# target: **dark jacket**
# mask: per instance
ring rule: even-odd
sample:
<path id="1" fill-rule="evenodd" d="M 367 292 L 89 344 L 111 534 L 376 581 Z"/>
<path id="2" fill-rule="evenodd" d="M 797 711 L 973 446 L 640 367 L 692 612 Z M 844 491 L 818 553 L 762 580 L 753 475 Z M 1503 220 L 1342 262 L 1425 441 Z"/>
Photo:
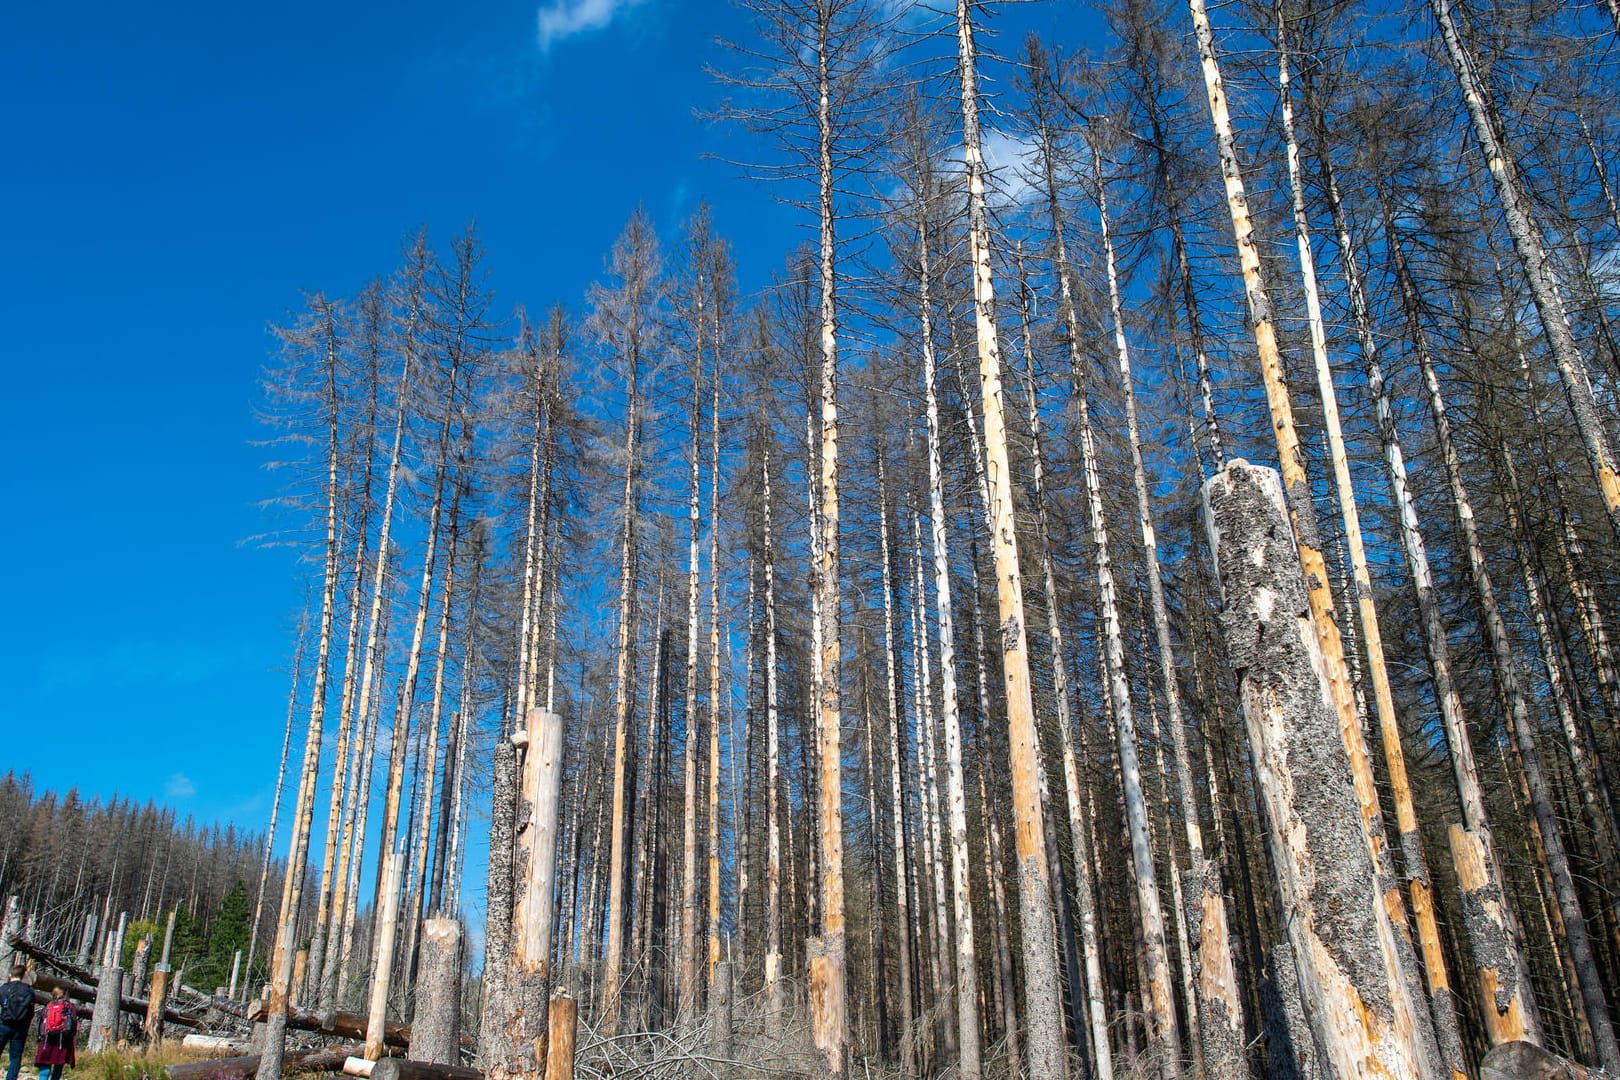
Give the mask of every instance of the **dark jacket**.
<path id="1" fill-rule="evenodd" d="M 14 1032 L 27 1030 L 34 1016 L 34 992 L 32 987 L 19 980 L 11 980 L 0 986 L 0 1027 Z"/>

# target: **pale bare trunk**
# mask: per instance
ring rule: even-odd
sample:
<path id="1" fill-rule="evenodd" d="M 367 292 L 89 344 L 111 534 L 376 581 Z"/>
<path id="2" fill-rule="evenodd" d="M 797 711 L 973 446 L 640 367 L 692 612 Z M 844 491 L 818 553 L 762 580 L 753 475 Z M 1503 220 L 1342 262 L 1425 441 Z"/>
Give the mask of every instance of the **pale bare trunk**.
<path id="1" fill-rule="evenodd" d="M 1073 722 L 1056 577 L 1053 565 L 1034 360 L 1030 345 L 1029 309 L 1020 244 L 1018 259 L 1020 324 L 1027 371 L 1028 417 L 1031 435 L 1032 489 L 1047 608 L 1047 627 L 1056 722 L 1059 733 L 1065 785 L 1065 799 L 1074 867 L 1076 904 L 1085 981 L 1084 993 L 1094 1067 L 1098 1080 L 1112 1080 L 1113 1070 L 1102 969 L 1096 891 L 1086 830 L 1083 824 L 1084 803 L 1073 737 Z"/>
<path id="2" fill-rule="evenodd" d="M 769 434 L 762 441 L 763 570 L 764 574 L 767 802 L 766 952 L 764 962 L 764 983 L 770 1025 L 779 1031 L 784 1005 L 782 986 L 781 833 L 778 664 L 776 643 L 775 570 L 771 519 L 772 506 Z"/>
<path id="3" fill-rule="evenodd" d="M 1239 677 L 1250 751 L 1254 755 L 1280 897 L 1303 1007 L 1318 1047 L 1336 1077 L 1398 1078 L 1436 1075 L 1418 1060 L 1411 1008 L 1397 1003 L 1407 986 L 1390 967 L 1394 933 L 1381 897 L 1385 886 L 1359 824 L 1354 776 L 1333 735 L 1343 719 L 1332 701 L 1306 588 L 1293 566 L 1293 540 L 1281 484 L 1273 471 L 1234 460 L 1203 486 L 1204 513 L 1226 603 L 1222 617 L 1228 651 Z"/>
<path id="4" fill-rule="evenodd" d="M 1375 410 L 1389 488 L 1408 566 L 1417 594 L 1425 644 L 1463 816 L 1463 827 L 1483 849 L 1480 864 L 1488 884 L 1503 897 L 1495 915 L 1470 933 L 1480 986 L 1487 979 L 1509 989 L 1500 997 L 1493 991 L 1478 998 L 1492 1043 L 1520 1040 L 1539 1041 L 1539 1022 L 1502 871 L 1497 860 L 1466 719 L 1452 673 L 1450 647 L 1381 363 L 1355 252 L 1329 154 L 1323 151 L 1320 156 L 1327 202 L 1334 224 L 1353 317 Z M 1325 140 L 1326 120 L 1307 81 L 1304 96 L 1319 138 Z"/>
<path id="5" fill-rule="evenodd" d="M 276 833 L 277 820 L 285 785 L 286 769 L 301 677 L 303 657 L 305 647 L 308 618 L 307 611 L 300 619 L 299 632 L 294 656 L 292 685 L 289 691 L 288 706 L 275 795 L 265 838 L 260 878 L 257 890 L 249 945 L 247 970 L 251 972 L 263 911 L 264 895 L 267 887 Z M 167 964 L 167 955 L 162 963 Z"/>
<path id="6" fill-rule="evenodd" d="M 1287 31 L 1282 5 L 1277 6 L 1278 82 L 1297 247 L 1318 391 L 1337 498 L 1343 522 L 1379 728 L 1394 802 L 1397 828 L 1438 1044 L 1445 1064 L 1459 1080 L 1466 1077 L 1467 1066 L 1430 885 L 1430 873 L 1414 804 L 1386 664 L 1380 627 L 1356 499 L 1346 454 L 1327 346 L 1292 109 Z"/>
<path id="7" fill-rule="evenodd" d="M 625 876 L 628 837 L 627 789 L 634 691 L 633 680 L 633 649 L 637 563 L 636 535 L 638 514 L 637 483 L 640 462 L 638 377 L 639 355 L 635 352 L 625 358 L 629 364 L 627 397 L 626 472 L 622 509 L 623 528 L 621 542 L 620 589 L 618 616 L 613 763 L 608 890 L 607 940 L 601 987 L 599 1026 L 603 1035 L 610 1037 L 617 1032 L 624 942 L 628 903 Z"/>
<path id="8" fill-rule="evenodd" d="M 1419 299 L 1385 192 L 1380 194 L 1385 228 L 1408 323 L 1408 328 L 1427 394 L 1428 403 L 1469 561 L 1470 573 L 1495 668 L 1497 685 L 1506 706 L 1506 719 L 1519 759 L 1519 777 L 1529 804 L 1564 931 L 1565 941 L 1600 1059 L 1612 1068 L 1620 1067 L 1620 1049 L 1609 1021 L 1607 1000 L 1599 978 L 1596 959 L 1564 847 L 1562 831 L 1543 772 L 1517 662 L 1497 600 L 1451 430 L 1441 389 L 1418 316 Z"/>
<path id="9" fill-rule="evenodd" d="M 880 455 L 878 463 L 879 497 L 879 525 L 884 605 L 884 653 L 886 680 L 886 700 L 890 754 L 890 796 L 893 821 L 897 910 L 896 926 L 899 932 L 900 992 L 900 1052 L 902 1077 L 909 1078 L 916 1074 L 915 1046 L 913 1035 L 913 977 L 911 960 L 905 815 L 901 781 L 903 746 L 900 737 L 899 691 L 895 660 L 896 651 L 893 608 L 895 588 L 892 571 L 889 529 L 889 507 L 884 460 Z"/>
<path id="10" fill-rule="evenodd" d="M 1559 292 L 1555 271 L 1544 248 L 1544 239 L 1519 188 L 1517 166 L 1488 112 L 1484 98 L 1485 90 L 1456 25 L 1449 0 L 1429 0 L 1476 136 L 1492 177 L 1505 222 L 1562 382 L 1595 482 L 1616 535 L 1620 538 L 1620 479 L 1603 420 L 1594 397 L 1586 365 Z M 1620 1063 L 1605 1056 L 1605 1064 L 1614 1070 Z"/>
<path id="11" fill-rule="evenodd" d="M 322 607 L 309 719 L 272 968 L 270 994 L 265 1010 L 266 1028 L 258 1074 L 259 1080 L 280 1080 L 289 999 L 292 991 L 294 955 L 320 762 L 339 571 L 338 489 L 339 485 L 339 419 L 337 385 L 337 346 L 332 308 L 323 302 L 326 339 L 328 426 L 326 508 L 326 542 Z M 108 1031 L 113 1027 L 111 1020 L 106 1020 Z M 116 998 L 111 1007 L 115 1019 Z"/>
<path id="12" fill-rule="evenodd" d="M 841 780 L 839 513 L 838 463 L 836 257 L 833 202 L 833 128 L 829 53 L 833 47 L 830 5 L 818 4 L 817 46 L 820 315 L 821 359 L 820 384 L 820 546 L 812 579 L 817 601 L 817 623 L 821 628 L 818 702 L 819 765 L 818 800 L 821 948 L 811 963 L 810 997 L 813 1041 L 829 1076 L 844 1077 L 849 1053 L 846 1010 Z"/>
<path id="13" fill-rule="evenodd" d="M 710 540 L 709 563 L 710 568 L 709 745 L 708 831 L 708 941 L 706 978 L 708 985 L 714 982 L 716 966 L 721 960 L 720 799 L 720 617 L 718 543 L 720 530 L 719 501 L 720 479 L 719 393 L 720 379 L 720 351 L 719 326 L 713 326 L 714 350 L 711 414 Z"/>
<path id="14" fill-rule="evenodd" d="M 699 979 L 697 861 L 698 748 L 699 737 L 697 688 L 698 684 L 700 549 L 701 458 L 700 441 L 703 322 L 702 316 L 703 288 L 701 278 L 697 290 L 698 317 L 695 321 L 696 342 L 692 366 L 692 394 L 689 424 L 690 438 L 689 547 L 687 645 L 685 680 L 685 726 L 682 901 L 681 906 L 679 1014 L 689 1019 L 697 1010 L 701 990 Z"/>
<path id="15" fill-rule="evenodd" d="M 974 1080 L 981 1074 L 979 999 L 970 886 L 970 853 L 968 849 L 960 713 L 958 701 L 948 539 L 944 501 L 930 287 L 930 239 L 926 207 L 920 209 L 918 245 L 920 346 L 922 355 L 928 437 L 931 537 L 934 572 L 936 624 L 940 653 L 941 689 L 941 718 L 946 748 L 946 796 L 950 836 L 951 892 L 956 931 L 955 953 L 958 1067 L 962 1076 Z"/>
<path id="16" fill-rule="evenodd" d="M 1195 991 L 1188 1004 L 1195 1017 L 1205 1073 L 1213 1077 L 1234 1078 L 1247 1074 L 1243 1043 L 1244 1013 L 1237 985 L 1221 877 L 1217 866 L 1205 854 L 1189 756 L 1177 673 L 1145 467 L 1142 455 L 1128 342 L 1125 332 L 1101 157 L 1094 147 L 1093 156 L 1098 194 L 1099 216 L 1120 385 L 1123 392 L 1134 487 L 1154 629 L 1171 738 L 1173 759 L 1193 888 L 1198 897 L 1194 927 L 1182 933 L 1197 939 L 1196 960 L 1189 959 L 1190 948 L 1184 948 L 1184 966 L 1194 975 Z"/>
<path id="17" fill-rule="evenodd" d="M 1426 1076 L 1435 1073 L 1433 1029 L 1426 1009 L 1420 1015 L 1408 989 L 1410 973 L 1396 936 L 1404 933 L 1404 904 L 1392 881 L 1391 862 L 1364 737 L 1355 708 L 1318 535 L 1310 489 L 1276 338 L 1273 308 L 1262 278 L 1257 242 L 1250 217 L 1229 111 L 1214 48 L 1213 37 L 1203 0 L 1189 0 L 1236 244 L 1243 273 L 1259 362 L 1267 395 L 1297 553 L 1304 578 L 1317 641 L 1355 785 L 1364 834 L 1375 869 L 1386 886 L 1379 918 L 1382 959 L 1389 982 L 1390 1017 L 1367 1017 L 1367 1036 L 1394 1061 L 1403 1061 Z"/>
<path id="18" fill-rule="evenodd" d="M 985 189 L 985 167 L 980 148 L 976 68 L 970 8 L 960 0 L 957 7 L 964 154 L 967 173 L 970 253 L 974 287 L 974 311 L 986 448 L 986 461 L 1011 753 L 1012 798 L 1015 820 L 1027 1009 L 1029 1065 L 1034 1074 L 1052 1080 L 1064 1080 L 1068 1072 L 1052 904 L 1053 899 L 1039 789 L 1039 742 L 1035 723 L 1005 417 L 1003 411 L 1000 347 L 994 317 L 994 290 Z"/>

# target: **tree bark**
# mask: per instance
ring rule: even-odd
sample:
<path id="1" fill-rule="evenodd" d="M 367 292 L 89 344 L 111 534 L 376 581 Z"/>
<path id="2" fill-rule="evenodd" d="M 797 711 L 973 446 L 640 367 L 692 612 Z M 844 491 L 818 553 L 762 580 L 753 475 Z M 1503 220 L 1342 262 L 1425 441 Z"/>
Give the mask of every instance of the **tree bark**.
<path id="1" fill-rule="evenodd" d="M 1250 748 L 1256 762 L 1276 876 L 1305 1009 L 1318 1045 L 1338 1077 L 1396 1077 L 1433 1076 L 1419 1057 L 1404 980 L 1389 962 L 1395 931 L 1381 900 L 1382 883 L 1359 825 L 1354 779 L 1336 731 L 1338 725 L 1304 585 L 1295 571 L 1294 542 L 1281 485 L 1275 473 L 1235 459 L 1203 486 L 1204 513 L 1226 601 L 1222 620 L 1230 656 L 1239 677 Z"/>
<path id="2" fill-rule="evenodd" d="M 462 945 L 459 921 L 447 918 L 433 918 L 425 921 L 421 941 L 421 957 L 416 984 L 416 1002 L 412 1022 L 411 1054 L 414 1060 L 445 1065 L 459 1065 L 461 964 Z"/>

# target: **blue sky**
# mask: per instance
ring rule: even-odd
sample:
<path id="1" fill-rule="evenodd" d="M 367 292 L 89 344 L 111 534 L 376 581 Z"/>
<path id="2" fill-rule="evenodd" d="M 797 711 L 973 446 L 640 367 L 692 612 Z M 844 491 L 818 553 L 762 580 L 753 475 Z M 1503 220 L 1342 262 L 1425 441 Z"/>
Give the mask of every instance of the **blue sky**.
<path id="1" fill-rule="evenodd" d="M 788 214 L 728 166 L 703 158 L 737 136 L 694 120 L 693 108 L 716 94 L 701 64 L 720 59 L 710 40 L 738 17 L 727 4 L 702 4 L 702 17 L 660 0 L 625 6 L 590 0 L 559 20 L 546 48 L 534 4 L 9 5 L 0 30 L 0 92 L 6 101 L 0 201 L 8 210 L 0 282 L 5 382 L 0 433 L 9 479 L 0 556 L 13 570 L 0 585 L 0 667 L 6 691 L 0 767 L 32 771 L 38 786 L 165 800 L 184 812 L 261 829 L 268 812 L 305 571 L 289 550 L 246 543 L 275 525 L 256 504 L 276 491 L 254 415 L 258 379 L 271 347 L 266 326 L 300 304 L 303 288 L 347 296 L 394 265 L 402 235 L 423 224 L 441 238 L 476 217 L 502 307 L 576 303 L 638 200 L 667 233 L 708 193 L 723 229 L 735 233 L 748 223 L 771 261 L 794 239 Z"/>
<path id="2" fill-rule="evenodd" d="M 578 303 L 631 210 L 642 202 L 667 238 L 706 195 L 720 231 L 734 239 L 745 289 L 762 284 L 810 223 L 722 160 L 764 155 L 743 133 L 693 116 L 721 96 L 704 66 L 729 63 L 714 37 L 745 33 L 742 15 L 724 0 L 569 0 L 544 8 L 526 0 L 451 4 L 391 3 L 240 5 L 12 4 L 0 18 L 1 202 L 8 210 L 0 278 L 4 391 L 0 396 L 0 441 L 9 480 L 0 543 L 0 671 L 5 689 L 0 767 L 32 772 L 38 787 L 157 800 L 199 817 L 263 829 L 272 796 L 295 631 L 308 573 L 290 549 L 250 542 L 277 525 L 257 504 L 277 491 L 253 412 L 271 341 L 266 327 L 302 304 L 301 289 L 348 297 L 395 265 L 402 237 L 425 224 L 439 240 L 476 218 L 501 309 Z M 1096 17 L 1063 0 L 1018 13 L 1067 38 Z M 1021 33 L 1006 25 L 999 48 L 1016 48 Z"/>

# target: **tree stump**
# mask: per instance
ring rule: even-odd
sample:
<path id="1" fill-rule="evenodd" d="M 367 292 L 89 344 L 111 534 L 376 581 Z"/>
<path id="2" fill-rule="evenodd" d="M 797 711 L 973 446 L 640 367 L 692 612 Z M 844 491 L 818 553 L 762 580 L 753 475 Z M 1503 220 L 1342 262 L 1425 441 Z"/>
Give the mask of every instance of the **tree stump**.
<path id="1" fill-rule="evenodd" d="M 456 919 L 434 918 L 424 921 L 420 947 L 415 1013 L 412 1019 L 410 1052 L 411 1060 L 444 1065 L 459 1065 L 461 944 L 460 924 Z"/>
<path id="2" fill-rule="evenodd" d="M 117 966 L 102 970 L 96 993 L 88 1045 L 90 1052 L 94 1053 L 113 1048 L 117 1041 L 117 1019 L 121 1008 L 123 973 Z"/>
<path id="3" fill-rule="evenodd" d="M 714 973 L 710 988 L 709 1009 L 709 1029 L 710 1051 L 713 1056 L 723 1058 L 729 1057 L 732 1053 L 733 1031 L 733 964 L 729 961 L 721 961 L 715 965 Z"/>
<path id="4" fill-rule="evenodd" d="M 560 990 L 550 999 L 547 1050 L 544 1076 L 545 1080 L 574 1080 L 574 1052 L 577 1029 L 577 1004 L 566 990 Z"/>

